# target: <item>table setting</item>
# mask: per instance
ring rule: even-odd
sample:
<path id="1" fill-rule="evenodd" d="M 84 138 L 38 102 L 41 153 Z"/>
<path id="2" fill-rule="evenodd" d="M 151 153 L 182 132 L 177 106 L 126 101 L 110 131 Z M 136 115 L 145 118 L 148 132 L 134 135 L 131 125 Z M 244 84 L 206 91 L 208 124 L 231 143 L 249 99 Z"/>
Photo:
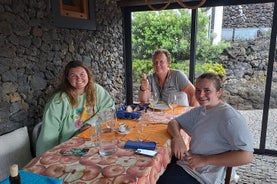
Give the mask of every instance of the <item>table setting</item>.
<path id="1" fill-rule="evenodd" d="M 164 111 L 154 111 L 146 105 L 140 106 L 134 104 L 129 106 L 132 110 L 126 115 L 121 112 L 121 117 L 117 116 L 119 111 L 126 111 L 129 105 L 125 105 L 108 115 L 107 114 L 99 115 L 98 126 L 93 126 L 73 137 L 69 140 L 53 148 L 40 156 L 35 158 L 24 167 L 24 171 L 54 178 L 61 179 L 64 184 L 71 183 L 152 183 L 154 184 L 165 169 L 171 158 L 170 137 L 167 132 L 167 122 L 163 119 L 170 120 L 173 116 L 171 109 Z M 177 112 L 186 112 L 188 108 L 181 107 Z M 103 141 L 110 143 L 104 146 Z M 136 112 L 135 117 L 131 114 Z"/>

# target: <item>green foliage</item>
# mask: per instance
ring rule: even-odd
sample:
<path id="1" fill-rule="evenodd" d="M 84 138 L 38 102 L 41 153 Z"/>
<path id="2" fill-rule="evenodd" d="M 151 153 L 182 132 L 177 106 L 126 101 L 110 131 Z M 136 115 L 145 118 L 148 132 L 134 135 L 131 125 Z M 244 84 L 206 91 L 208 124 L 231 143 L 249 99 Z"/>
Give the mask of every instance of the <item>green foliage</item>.
<path id="1" fill-rule="evenodd" d="M 133 14 L 132 25 L 132 33 L 133 53 L 133 57 L 139 59 L 150 59 L 153 51 L 158 48 L 163 48 L 167 49 L 171 52 L 175 59 L 181 59 L 188 58 L 189 49 L 190 41 L 190 16 L 183 16 L 189 13 L 184 10 L 176 11 L 169 10 L 157 12 L 153 11 L 147 12 L 138 12 Z"/>
<path id="2" fill-rule="evenodd" d="M 154 72 L 153 67 L 152 61 L 150 60 L 134 60 L 132 64 L 133 64 L 133 82 L 140 82 L 141 78 L 143 73 L 148 74 L 152 73 Z"/>
<path id="3" fill-rule="evenodd" d="M 206 63 L 202 64 L 198 63 L 197 65 L 196 63 L 195 71 L 196 75 L 195 76 L 197 77 L 203 73 L 208 72 L 212 72 L 218 74 L 225 75 L 226 73 L 226 71 L 222 65 L 223 64 L 217 63 Z"/>
<path id="4" fill-rule="evenodd" d="M 132 14 L 132 38 L 133 58 L 136 60 L 141 60 L 150 59 L 153 51 L 158 48 L 163 48 L 167 49 L 171 52 L 172 56 L 172 65 L 177 64 L 177 61 L 184 61 L 189 60 L 189 55 L 191 30 L 191 16 L 190 11 L 184 9 L 179 10 L 169 10 L 154 12 L 156 11 L 138 12 Z M 210 63 L 212 66 L 217 60 L 218 56 L 222 53 L 224 48 L 228 47 L 227 43 L 222 42 L 214 46 L 207 37 L 208 33 L 207 26 L 209 20 L 205 13 L 199 10 L 198 17 L 197 42 L 196 59 L 204 63 Z"/>

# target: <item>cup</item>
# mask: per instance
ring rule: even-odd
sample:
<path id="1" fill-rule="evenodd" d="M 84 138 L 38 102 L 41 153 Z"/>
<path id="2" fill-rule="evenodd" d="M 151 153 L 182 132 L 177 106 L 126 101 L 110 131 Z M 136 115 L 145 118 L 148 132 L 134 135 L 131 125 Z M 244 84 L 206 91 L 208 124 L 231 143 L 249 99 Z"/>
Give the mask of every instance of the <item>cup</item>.
<path id="1" fill-rule="evenodd" d="M 149 102 L 152 107 L 155 108 L 155 105 L 158 103 L 159 99 L 158 93 L 157 93 L 154 91 L 152 91 L 150 97 L 149 98 Z"/>
<path id="2" fill-rule="evenodd" d="M 96 121 L 95 124 L 95 126 L 91 127 L 90 130 L 91 130 L 90 132 L 90 136 L 93 148 L 94 147 L 99 146 L 99 140 L 100 130 L 101 132 L 100 127 L 100 122 Z"/>
<path id="3" fill-rule="evenodd" d="M 106 156 L 114 154 L 116 151 L 116 142 L 114 132 L 108 132 L 110 133 L 104 132 L 106 133 L 101 133 L 99 143 L 99 154 L 102 156 Z"/>
<path id="4" fill-rule="evenodd" d="M 170 93 L 168 99 L 168 104 L 171 109 L 172 109 L 172 113 L 175 114 L 175 109 L 178 105 L 178 97 L 176 93 Z"/>
<path id="5" fill-rule="evenodd" d="M 146 125 L 142 122 L 138 122 L 136 125 L 137 136 L 137 140 L 141 142 L 143 141 L 142 134 L 143 134 L 143 130 Z"/>
<path id="6" fill-rule="evenodd" d="M 99 142 L 99 154 L 102 156 L 106 156 L 114 154 L 116 151 L 116 142 L 114 129 L 115 119 L 115 111 L 113 110 L 107 110 L 109 111 L 104 111 L 97 113 L 98 118 L 101 125 L 100 127 Z"/>

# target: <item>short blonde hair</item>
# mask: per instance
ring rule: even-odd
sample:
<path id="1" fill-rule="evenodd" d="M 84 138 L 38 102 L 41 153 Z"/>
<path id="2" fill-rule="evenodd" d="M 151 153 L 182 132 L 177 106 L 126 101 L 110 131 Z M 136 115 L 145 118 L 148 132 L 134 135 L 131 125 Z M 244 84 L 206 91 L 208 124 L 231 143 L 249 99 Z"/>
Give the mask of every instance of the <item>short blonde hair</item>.
<path id="1" fill-rule="evenodd" d="M 153 63 L 155 58 L 158 54 L 162 53 L 165 54 L 166 58 L 167 58 L 167 62 L 170 63 L 171 63 L 171 56 L 170 52 L 166 49 L 162 49 L 160 48 L 158 49 L 157 49 L 153 52 L 152 57 L 152 59 Z"/>

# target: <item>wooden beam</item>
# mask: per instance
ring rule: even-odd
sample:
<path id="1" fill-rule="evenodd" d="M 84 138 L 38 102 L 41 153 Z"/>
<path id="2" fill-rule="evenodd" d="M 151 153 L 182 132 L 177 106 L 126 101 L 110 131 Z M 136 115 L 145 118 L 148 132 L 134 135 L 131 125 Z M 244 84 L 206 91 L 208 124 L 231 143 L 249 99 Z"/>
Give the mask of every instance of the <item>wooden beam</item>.
<path id="1" fill-rule="evenodd" d="M 205 4 L 204 3 L 204 7 L 207 6 L 223 6 L 234 5 L 247 4 L 251 4 L 266 3 L 275 2 L 275 0 L 207 0 Z M 143 6 L 147 6 L 145 0 L 118 0 L 116 4 L 120 7 L 128 7 Z M 150 1 L 152 5 L 163 5 L 169 2 L 167 1 L 169 0 L 149 0 L 149 3 Z M 201 0 L 183 0 L 183 2 L 188 2 L 188 4 L 193 4 L 193 2 L 197 3 Z M 175 0 L 171 0 L 172 5 L 173 4 L 176 4 Z"/>
<path id="2" fill-rule="evenodd" d="M 145 1 L 146 0 L 119 0 L 118 2 L 117 0 L 117 5 L 121 7 L 140 6 L 143 6 L 147 5 Z M 173 3 L 174 3 L 174 0 L 149 0 L 149 1 L 152 5 L 163 4 L 169 3 L 167 2 L 170 1 Z M 198 2 L 201 0 L 183 0 L 183 2 Z"/>

